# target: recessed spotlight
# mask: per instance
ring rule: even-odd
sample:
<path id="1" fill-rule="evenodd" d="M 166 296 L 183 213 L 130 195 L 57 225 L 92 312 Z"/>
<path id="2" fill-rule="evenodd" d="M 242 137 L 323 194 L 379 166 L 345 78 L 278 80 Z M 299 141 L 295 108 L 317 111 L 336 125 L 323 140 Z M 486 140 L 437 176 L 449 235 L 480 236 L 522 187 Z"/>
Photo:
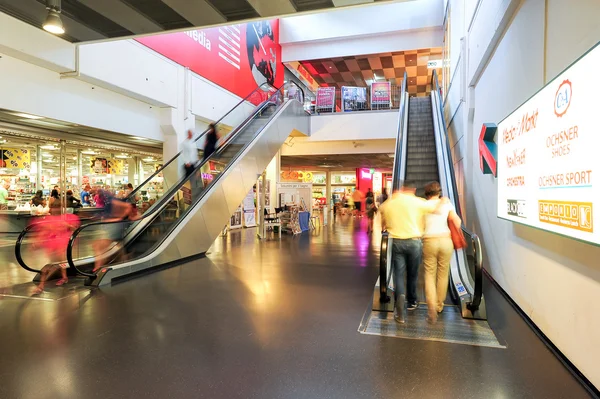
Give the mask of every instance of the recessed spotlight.
<path id="1" fill-rule="evenodd" d="M 43 117 L 38 116 L 25 113 L 13 113 L 13 115 L 24 118 L 29 119 L 42 119 Z"/>
<path id="2" fill-rule="evenodd" d="M 48 14 L 45 21 L 43 25 L 43 29 L 51 33 L 59 35 L 64 34 L 65 30 L 62 21 L 60 17 L 61 9 L 61 0 L 46 0 L 46 9 L 48 10 Z"/>

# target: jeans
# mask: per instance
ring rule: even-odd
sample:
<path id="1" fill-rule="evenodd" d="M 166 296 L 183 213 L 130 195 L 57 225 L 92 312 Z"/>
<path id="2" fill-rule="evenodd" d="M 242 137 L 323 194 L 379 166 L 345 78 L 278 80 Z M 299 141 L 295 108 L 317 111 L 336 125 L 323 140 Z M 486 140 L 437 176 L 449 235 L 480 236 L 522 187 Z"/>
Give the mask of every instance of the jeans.
<path id="1" fill-rule="evenodd" d="M 425 274 L 425 291 L 428 309 L 436 309 L 438 313 L 442 311 L 447 294 L 449 278 L 449 269 L 451 258 L 454 252 L 454 246 L 451 237 L 439 237 L 425 238 L 423 246 L 423 258 Z"/>
<path id="2" fill-rule="evenodd" d="M 405 294 L 405 286 L 404 282 L 406 274 L 406 299 L 409 304 L 417 302 L 417 289 L 418 273 L 422 258 L 423 245 L 421 239 L 398 239 L 394 238 L 392 248 L 392 259 L 394 276 L 395 296 L 397 300 L 400 295 Z"/>

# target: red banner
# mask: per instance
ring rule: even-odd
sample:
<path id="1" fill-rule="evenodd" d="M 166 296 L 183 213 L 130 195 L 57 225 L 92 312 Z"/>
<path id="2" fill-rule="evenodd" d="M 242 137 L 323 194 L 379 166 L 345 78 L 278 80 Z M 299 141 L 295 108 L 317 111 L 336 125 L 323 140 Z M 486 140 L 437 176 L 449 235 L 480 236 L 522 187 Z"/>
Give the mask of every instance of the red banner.
<path id="1" fill-rule="evenodd" d="M 179 64 L 189 68 L 194 72 L 231 92 L 241 97 L 245 97 L 263 83 L 269 83 L 277 88 L 284 84 L 284 67 L 281 61 L 281 46 L 279 42 L 279 20 L 268 20 L 236 25 L 143 37 L 135 39 L 146 46 Z"/>

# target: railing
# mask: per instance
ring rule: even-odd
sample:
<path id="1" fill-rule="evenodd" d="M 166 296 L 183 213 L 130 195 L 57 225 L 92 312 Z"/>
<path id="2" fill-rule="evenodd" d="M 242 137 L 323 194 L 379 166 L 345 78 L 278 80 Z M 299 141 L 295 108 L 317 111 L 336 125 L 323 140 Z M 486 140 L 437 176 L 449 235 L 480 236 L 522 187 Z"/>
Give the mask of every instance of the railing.
<path id="1" fill-rule="evenodd" d="M 353 92 L 351 87 L 350 91 L 342 91 L 342 89 L 335 89 L 335 103 L 333 107 L 322 107 L 315 103 L 310 112 L 319 114 L 335 112 L 349 112 L 364 111 L 387 110 L 399 109 L 401 104 L 402 95 L 402 89 L 405 85 L 406 73 L 402 85 L 391 85 L 390 90 L 390 97 L 391 101 L 389 103 L 371 102 L 371 87 L 358 88 L 361 89 L 356 93 Z"/>
<path id="2" fill-rule="evenodd" d="M 169 192 L 174 191 L 173 187 L 179 187 L 185 179 L 182 175 L 182 152 L 181 151 L 150 176 L 124 199 L 127 202 L 138 205 L 138 211 L 141 215 L 159 209 L 163 195 L 169 198 Z M 37 273 L 47 263 L 44 257 L 47 247 L 53 244 L 47 241 L 47 245 L 43 245 L 48 239 L 40 236 L 34 226 L 29 226 L 20 233 L 15 246 L 15 256 L 18 263 L 26 270 Z M 257 104 L 263 103 L 280 90 L 266 83 L 254 90 L 215 123 L 231 126 L 238 126 L 248 120 L 256 112 L 256 108 L 247 103 Z M 136 197 L 141 199 L 141 191 L 149 191 L 153 180 L 160 174 L 164 175 L 161 189 L 163 194 L 157 197 L 154 204 L 149 205 L 137 203 Z M 120 236 L 126 235 L 138 222 L 127 225 L 127 230 L 120 232 Z M 206 135 L 208 129 L 195 138 L 195 142 L 200 146 L 200 139 Z M 303 92 L 300 88 L 298 95 L 303 97 Z M 231 131 L 227 137 L 231 137 Z M 61 261 L 67 258 L 62 258 Z"/>
<path id="3" fill-rule="evenodd" d="M 245 138 L 242 134 L 238 144 L 234 142 L 247 125 L 260 116 L 263 111 L 272 106 L 281 105 L 285 100 L 282 89 L 280 89 L 256 108 L 251 116 L 235 129 L 223 140 L 223 144 L 209 157 L 196 167 L 195 171 L 186 179 L 182 180 L 178 186 L 169 193 L 168 198 L 179 197 L 185 198 L 184 187 L 189 181 L 192 192 L 192 200 L 182 209 L 177 208 L 176 217 L 168 222 L 167 230 L 161 233 L 164 239 L 176 224 L 184 218 L 187 213 L 217 181 L 219 176 L 215 177 L 210 183 L 199 182 L 199 173 L 208 162 L 218 161 L 229 144 L 241 145 L 235 156 L 229 161 L 227 167 L 237 160 L 244 150 L 261 131 L 261 128 L 251 137 Z M 133 222 L 126 220 L 99 222 L 88 224 L 77 229 L 71 236 L 67 249 L 67 263 L 82 275 L 94 278 L 96 273 L 83 270 L 79 267 L 94 260 L 90 255 L 93 251 L 92 245 L 86 242 L 81 243 L 80 236 L 85 229 L 87 238 L 102 234 L 104 230 L 121 232 L 127 230 L 128 226 L 140 221 Z M 143 228 L 147 228 L 151 222 L 164 213 L 169 211 L 166 201 L 161 207 L 157 207 L 143 215 L 142 219 L 149 220 Z M 93 255 L 98 259 L 111 259 L 118 255 L 121 248 L 115 246 L 108 248 L 103 248 L 100 255 Z M 155 240 L 148 252 L 152 250 L 162 242 L 160 238 Z M 137 233 L 132 235 L 129 242 L 137 237 L 144 230 L 139 228 Z M 73 259 L 75 253 L 82 255 L 77 260 Z M 263 120 L 265 126 L 271 118 Z M 123 241 L 123 237 L 118 237 L 117 241 Z M 193 193 L 195 187 L 197 192 Z M 107 263 L 103 261 L 103 266 Z"/>
<path id="4" fill-rule="evenodd" d="M 406 110 L 406 99 L 407 101 L 406 90 L 407 75 L 405 71 L 403 79 L 403 82 L 400 88 L 399 101 L 399 106 L 398 135 L 397 135 L 392 183 L 394 191 L 400 188 L 401 180 L 404 179 L 403 173 L 404 173 L 403 161 L 405 158 L 404 153 L 406 149 L 406 141 L 407 137 L 406 132 L 407 127 Z M 391 273 L 388 267 L 389 236 L 387 232 L 383 232 L 381 240 L 380 261 L 380 303 L 387 303 L 391 300 L 387 293 L 387 289 Z"/>
<path id="5" fill-rule="evenodd" d="M 445 152 L 444 156 L 448 167 L 449 181 L 452 189 L 454 202 L 457 214 L 463 219 L 462 210 L 456 180 L 456 175 L 452 158 L 448 133 L 444 121 L 444 116 L 443 103 L 441 100 L 441 92 L 436 71 L 433 71 L 432 82 L 433 89 L 439 100 L 437 103 L 439 108 L 438 110 L 441 120 L 439 123 L 444 142 Z M 479 309 L 482 299 L 483 294 L 482 290 L 483 278 L 483 263 L 480 239 L 478 236 L 471 232 L 463 226 L 462 229 L 467 238 L 471 243 L 474 261 L 474 275 L 471 276 L 473 280 L 473 289 L 471 297 L 471 301 L 467 302 L 467 308 L 473 312 Z M 465 262 L 469 263 L 466 254 L 465 254 Z"/>

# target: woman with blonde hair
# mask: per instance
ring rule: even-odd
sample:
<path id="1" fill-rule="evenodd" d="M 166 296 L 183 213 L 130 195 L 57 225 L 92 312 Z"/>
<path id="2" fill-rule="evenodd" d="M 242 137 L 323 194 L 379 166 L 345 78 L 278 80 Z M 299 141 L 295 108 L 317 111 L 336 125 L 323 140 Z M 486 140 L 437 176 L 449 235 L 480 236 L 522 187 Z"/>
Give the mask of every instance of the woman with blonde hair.
<path id="1" fill-rule="evenodd" d="M 423 239 L 423 261 L 425 273 L 425 292 L 428 309 L 428 320 L 431 324 L 436 322 L 438 313 L 442 313 L 447 293 L 449 280 L 449 267 L 454 248 L 449 223 L 453 223 L 460 231 L 462 222 L 451 203 L 441 204 L 436 213 L 426 214 L 425 219 L 425 227 Z M 441 195 L 441 188 L 439 182 L 431 182 L 425 186 L 425 195 L 427 200 L 439 202 Z"/>

